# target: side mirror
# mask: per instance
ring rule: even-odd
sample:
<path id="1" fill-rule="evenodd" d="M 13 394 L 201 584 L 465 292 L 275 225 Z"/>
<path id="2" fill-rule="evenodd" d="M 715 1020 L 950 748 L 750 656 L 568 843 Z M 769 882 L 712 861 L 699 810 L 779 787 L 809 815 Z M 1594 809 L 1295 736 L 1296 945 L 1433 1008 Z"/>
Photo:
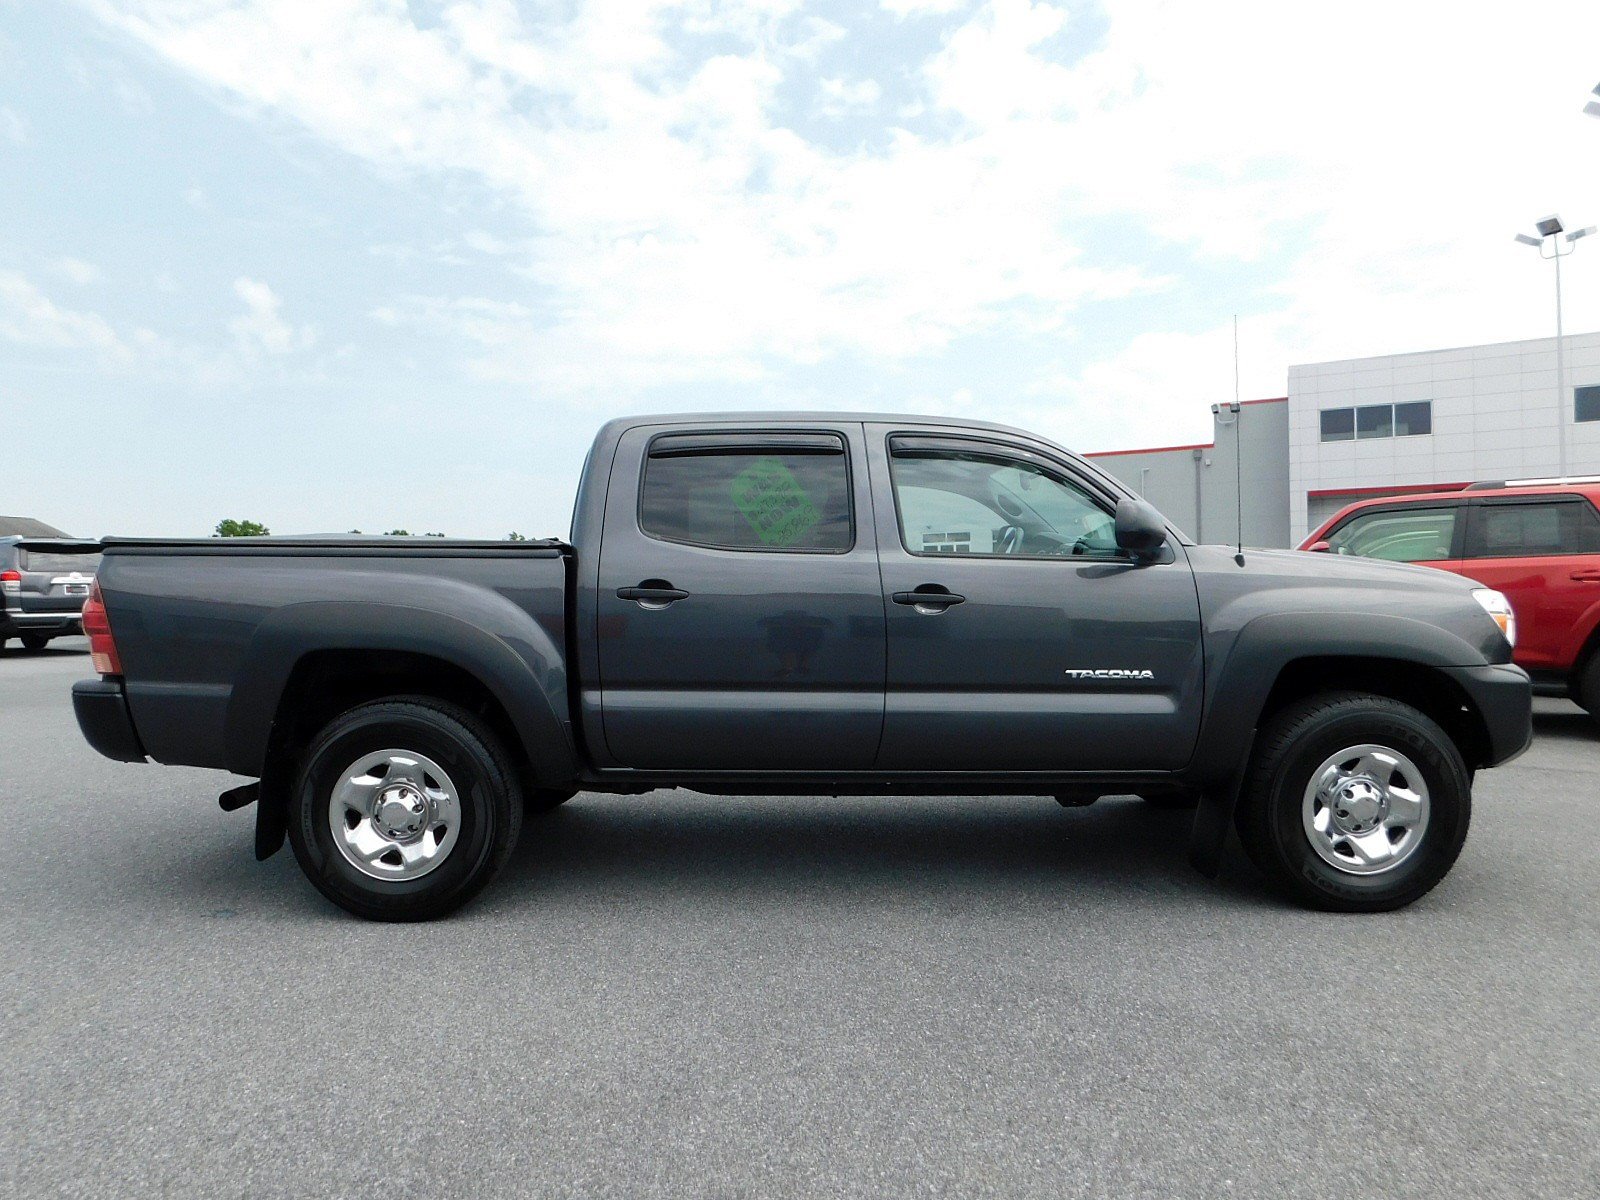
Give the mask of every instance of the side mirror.
<path id="1" fill-rule="evenodd" d="M 1331 544 L 1326 540 L 1319 540 L 1306 547 L 1307 552 L 1327 553 L 1331 553 Z"/>
<path id="2" fill-rule="evenodd" d="M 1165 545 L 1167 535 L 1164 521 L 1152 506 L 1140 500 L 1121 498 L 1117 504 L 1114 520 L 1114 532 L 1117 545 L 1135 559 L 1147 559 L 1156 555 Z"/>

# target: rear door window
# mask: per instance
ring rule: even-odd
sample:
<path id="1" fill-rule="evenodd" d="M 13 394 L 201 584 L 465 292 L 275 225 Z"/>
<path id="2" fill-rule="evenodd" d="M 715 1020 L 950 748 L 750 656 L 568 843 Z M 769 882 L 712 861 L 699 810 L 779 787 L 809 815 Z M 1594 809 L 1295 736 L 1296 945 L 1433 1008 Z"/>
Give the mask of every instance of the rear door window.
<path id="1" fill-rule="evenodd" d="M 1515 503 L 1492 503 L 1475 506 L 1465 545 L 1465 558 L 1514 558 L 1600 553 L 1600 520 L 1589 504 L 1580 499 L 1562 501 Z"/>
<path id="2" fill-rule="evenodd" d="M 746 434 L 671 435 L 655 439 L 647 454 L 640 497 L 639 524 L 645 534 L 663 540 L 726 550 L 844 553 L 854 544 L 848 460 L 843 439 L 835 434 L 774 435 L 767 442 Z"/>
<path id="3" fill-rule="evenodd" d="M 1335 553 L 1399 562 L 1429 562 L 1451 558 L 1459 509 L 1456 505 L 1380 510 L 1358 513 L 1327 538 L 1330 550 Z"/>

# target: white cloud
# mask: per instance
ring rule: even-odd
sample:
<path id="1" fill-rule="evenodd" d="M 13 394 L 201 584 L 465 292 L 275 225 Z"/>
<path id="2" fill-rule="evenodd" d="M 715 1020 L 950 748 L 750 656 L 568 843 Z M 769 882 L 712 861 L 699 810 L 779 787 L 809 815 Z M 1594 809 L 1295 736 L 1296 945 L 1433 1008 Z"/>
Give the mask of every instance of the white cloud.
<path id="1" fill-rule="evenodd" d="M 882 94 L 881 86 L 874 80 L 868 79 L 853 81 L 836 78 L 824 78 L 818 85 L 820 95 L 818 109 L 824 115 L 835 116 L 870 108 L 878 102 Z"/>
<path id="2" fill-rule="evenodd" d="M 60 259 L 54 264 L 55 272 L 78 286 L 85 286 L 102 279 L 102 273 L 98 267 L 83 260 L 68 256 Z"/>
<path id="3" fill-rule="evenodd" d="M 128 360 L 131 356 L 130 347 L 100 314 L 64 308 L 52 301 L 38 286 L 17 271 L 0 270 L 0 337 L 21 345 L 63 350 L 88 350 L 113 360 Z"/>
<path id="4" fill-rule="evenodd" d="M 1114 0 L 1090 23 L 1058 4 L 1017 0 L 882 0 L 884 9 L 942 33 L 932 50 L 888 47 L 865 82 L 857 64 L 830 61 L 849 33 L 782 2 L 576 4 L 567 15 L 526 17 L 507 0 L 446 7 L 437 23 L 416 24 L 400 0 L 292 5 L 253 0 L 222 4 L 136 0 L 93 4 L 103 17 L 206 85 L 385 169 L 481 180 L 538 232 L 530 247 L 479 238 L 476 251 L 512 255 L 537 285 L 537 305 L 447 297 L 396 302 L 392 319 L 450 328 L 470 346 L 474 371 L 566 389 L 767 375 L 849 354 L 883 364 L 934 357 L 954 345 L 1031 338 L 1054 366 L 1023 382 L 997 372 L 1002 387 L 1062 405 L 1114 398 L 1083 414 L 1086 440 L 1102 445 L 1119 426 L 1104 413 L 1139 401 L 1155 420 L 1231 392 L 1231 377 L 1215 380 L 1212 346 L 1235 308 L 1246 314 L 1246 364 L 1277 392 L 1287 362 L 1544 332 L 1546 275 L 1509 243 L 1509 233 L 1555 203 L 1600 197 L 1600 140 L 1577 110 L 1600 36 L 1600 6 L 1545 2 L 1525 23 L 1568 30 L 1560 41 L 1510 38 L 1495 6 L 1411 6 L 1367 0 L 1322 7 L 1249 0 L 1199 5 L 1159 0 Z M 824 103 L 874 105 L 892 77 L 913 95 L 864 145 L 840 150 L 798 132 L 789 83 L 819 80 Z M 1141 308 L 1151 325 L 1102 342 L 1063 336 L 1103 300 L 1169 294 Z M 243 320 L 264 350 L 296 340 L 272 300 Z M 1600 286 L 1574 276 L 1569 301 L 1574 325 L 1600 322 Z"/>
<path id="5" fill-rule="evenodd" d="M 296 350 L 310 347 L 315 341 L 314 331 L 308 326 L 295 327 L 283 319 L 281 312 L 281 300 L 266 283 L 241 276 L 234 282 L 234 292 L 245 305 L 246 311 L 229 322 L 228 327 L 241 350 L 248 354 L 263 352 L 274 355 L 284 355 Z"/>
<path id="6" fill-rule="evenodd" d="M 11 107 L 0 105 L 0 139 L 18 145 L 26 145 L 29 140 L 29 127 L 25 118 Z"/>
<path id="7" fill-rule="evenodd" d="M 879 0 L 883 9 L 899 17 L 949 14 L 961 6 L 969 0 Z"/>

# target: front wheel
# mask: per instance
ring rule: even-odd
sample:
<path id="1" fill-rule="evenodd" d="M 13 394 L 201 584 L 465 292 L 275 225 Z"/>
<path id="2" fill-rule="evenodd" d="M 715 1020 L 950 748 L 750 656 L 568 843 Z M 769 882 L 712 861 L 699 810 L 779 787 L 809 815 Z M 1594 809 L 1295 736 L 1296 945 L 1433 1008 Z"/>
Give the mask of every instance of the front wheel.
<path id="1" fill-rule="evenodd" d="M 456 705 L 424 697 L 406 697 L 363 704 L 336 717 L 313 741 L 304 758 L 290 813 L 289 835 L 297 860 L 312 883 L 335 904 L 363 918 L 387 921 L 427 920 L 444 915 L 466 903 L 493 879 L 509 857 L 520 830 L 523 808 L 512 764 L 492 731 L 475 715 Z"/>
<path id="2" fill-rule="evenodd" d="M 30 652 L 39 652 L 46 648 L 50 639 L 46 636 L 34 634 L 24 634 L 19 637 L 23 649 Z"/>
<path id="3" fill-rule="evenodd" d="M 1235 819 L 1246 852 L 1271 883 L 1301 903 L 1327 911 L 1370 912 L 1397 909 L 1424 895 L 1446 875 L 1460 853 L 1470 824 L 1471 782 L 1457 747 L 1436 723 L 1411 706 L 1377 695 L 1343 692 L 1314 696 L 1276 715 L 1260 732 Z"/>

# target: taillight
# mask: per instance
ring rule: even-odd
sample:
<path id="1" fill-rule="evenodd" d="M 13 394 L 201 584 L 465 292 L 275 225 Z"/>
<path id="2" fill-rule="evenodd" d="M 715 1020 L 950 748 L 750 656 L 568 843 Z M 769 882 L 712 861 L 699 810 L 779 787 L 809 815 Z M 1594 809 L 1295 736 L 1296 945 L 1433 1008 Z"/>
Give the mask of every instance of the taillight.
<path id="1" fill-rule="evenodd" d="M 12 570 L 0 571 L 0 591 L 10 595 L 15 595 L 20 593 L 22 577 L 18 571 Z"/>
<path id="2" fill-rule="evenodd" d="M 89 597 L 82 610 L 82 623 L 84 632 L 88 638 L 92 665 L 96 671 L 103 675 L 122 675 L 122 668 L 104 604 L 99 583 L 97 579 L 92 585 Z"/>

